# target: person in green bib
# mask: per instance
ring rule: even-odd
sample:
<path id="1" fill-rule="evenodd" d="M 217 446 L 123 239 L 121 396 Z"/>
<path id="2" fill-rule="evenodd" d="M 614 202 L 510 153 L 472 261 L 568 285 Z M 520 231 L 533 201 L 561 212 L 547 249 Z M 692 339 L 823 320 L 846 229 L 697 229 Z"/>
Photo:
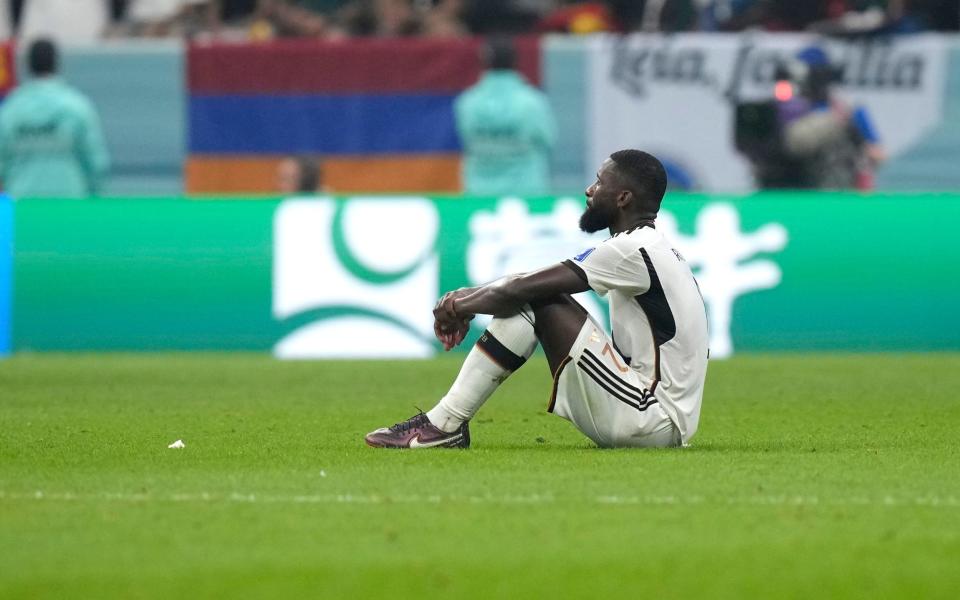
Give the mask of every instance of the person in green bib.
<path id="1" fill-rule="evenodd" d="M 454 108 L 457 129 L 463 149 L 462 177 L 465 193 L 476 195 L 543 195 L 550 191 L 550 154 L 557 136 L 555 117 L 545 95 L 527 82 L 515 69 L 515 50 L 510 40 L 493 40 L 485 49 L 485 61 L 487 68 L 478 83 L 464 91 L 456 100 Z"/>
<path id="2" fill-rule="evenodd" d="M 56 46 L 50 40 L 40 39 L 31 44 L 28 53 L 28 66 L 32 79 L 19 86 L 0 105 L 0 180 L 5 191 L 15 198 L 39 197 L 48 198 L 84 198 L 98 195 L 103 180 L 109 168 L 109 160 L 99 118 L 92 104 L 84 95 L 57 77 L 58 55 Z"/>

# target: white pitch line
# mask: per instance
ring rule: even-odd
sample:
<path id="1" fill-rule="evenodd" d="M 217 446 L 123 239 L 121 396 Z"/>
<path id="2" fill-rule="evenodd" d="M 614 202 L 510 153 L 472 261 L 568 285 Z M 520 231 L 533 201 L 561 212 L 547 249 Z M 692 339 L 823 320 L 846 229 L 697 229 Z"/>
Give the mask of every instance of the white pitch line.
<path id="1" fill-rule="evenodd" d="M 222 493 L 170 493 L 164 494 L 109 492 L 98 493 L 52 492 L 39 490 L 31 492 L 14 492 L 0 491 L 0 501 L 106 501 L 136 503 L 152 502 L 195 503 L 296 504 L 314 504 L 318 505 L 341 504 L 377 505 L 462 503 L 504 505 L 525 505 L 564 504 L 580 502 L 603 505 L 724 506 L 828 506 L 927 507 L 960 508 L 960 497 L 931 495 L 910 497 L 880 496 L 823 497 L 804 495 L 771 495 L 712 497 L 705 496 L 643 495 L 631 496 L 603 495 L 583 498 L 571 497 L 556 497 L 550 494 L 512 495 L 389 495 L 353 493 L 310 495 L 278 495 L 244 492 Z"/>

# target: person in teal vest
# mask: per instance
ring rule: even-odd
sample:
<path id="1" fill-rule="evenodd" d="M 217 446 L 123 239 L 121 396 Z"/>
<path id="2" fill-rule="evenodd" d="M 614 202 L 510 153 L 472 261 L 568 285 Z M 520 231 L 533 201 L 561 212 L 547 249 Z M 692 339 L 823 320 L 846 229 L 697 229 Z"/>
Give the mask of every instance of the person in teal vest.
<path id="1" fill-rule="evenodd" d="M 98 195 L 101 183 L 109 167 L 109 157 L 104 141 L 99 118 L 91 102 L 83 95 L 57 77 L 58 52 L 52 41 L 40 39 L 31 44 L 28 53 L 28 67 L 33 79 L 17 87 L 0 105 L 0 178 L 4 190 L 15 198 L 35 197 L 54 198 L 82 198 Z"/>
<path id="2" fill-rule="evenodd" d="M 494 40 L 485 49 L 485 61 L 488 68 L 477 83 L 465 91 L 455 101 L 456 124 L 463 150 L 463 183 L 465 193 L 477 195 L 500 195 L 509 194 L 530 195 L 545 194 L 550 191 L 549 159 L 556 137 L 556 124 L 553 112 L 544 94 L 526 82 L 515 69 L 515 51 L 510 40 Z"/>

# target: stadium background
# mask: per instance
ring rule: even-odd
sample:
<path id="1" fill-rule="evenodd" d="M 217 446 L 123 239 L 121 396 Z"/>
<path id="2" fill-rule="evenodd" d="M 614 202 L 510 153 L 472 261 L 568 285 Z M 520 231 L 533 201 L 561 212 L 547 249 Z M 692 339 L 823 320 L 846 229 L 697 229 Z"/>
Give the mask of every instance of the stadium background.
<path id="1" fill-rule="evenodd" d="M 950 192 L 960 186 L 954 164 L 960 149 L 960 42 L 951 36 L 927 34 L 899 41 L 842 42 L 833 55 L 874 57 L 867 67 L 850 66 L 846 92 L 872 109 L 892 158 L 880 169 L 876 194 L 753 195 L 744 160 L 733 150 L 728 93 L 736 66 L 717 58 L 761 47 L 784 57 L 813 38 L 800 34 L 681 34 L 672 36 L 522 37 L 518 41 L 520 71 L 546 92 L 563 126 L 553 160 L 554 194 L 522 210 L 552 216 L 553 220 L 526 219 L 511 248 L 476 236 L 473 221 L 511 209 L 510 199 L 460 198 L 459 147 L 452 114 L 453 99 L 479 76 L 478 40 L 361 40 L 332 43 L 290 41 L 267 44 L 186 44 L 179 42 L 119 42 L 64 51 L 64 74 L 99 106 L 114 164 L 105 199 L 75 205 L 25 201 L 4 213 L 9 217 L 5 292 L 4 347 L 12 350 L 275 349 L 286 356 L 429 356 L 437 349 L 424 316 L 440 289 L 470 284 L 575 254 L 592 242 L 563 228 L 575 226 L 575 203 L 599 158 L 622 144 L 608 124 L 612 118 L 634 123 L 625 134 L 667 160 L 673 191 L 666 206 L 712 300 L 716 270 L 733 269 L 761 279 L 716 301 L 727 340 L 712 339 L 718 357 L 733 350 L 939 350 L 960 348 L 960 324 L 954 310 L 960 290 L 945 274 L 956 250 L 943 226 L 958 213 Z M 331 244 L 310 245 L 308 234 L 292 250 L 273 190 L 277 163 L 290 154 L 322 156 L 330 206 L 309 217 Z M 630 52 L 681 52 L 697 48 L 717 64 L 704 70 L 724 80 L 711 89 L 630 60 Z M 289 277 L 277 254 L 282 247 L 354 282 L 353 295 L 309 287 L 309 265 Z M 780 227 L 782 240 L 706 265 L 717 253 L 696 248 L 710 235 L 747 240 L 763 227 Z M 373 350 L 326 344 L 346 325 L 368 327 L 394 341 Z M 894 250 L 886 238 L 905 211 L 924 243 Z M 736 84 L 744 97 L 762 96 L 770 82 L 761 75 Z M 384 225 L 367 234 L 344 230 L 358 217 Z M 6 46 L 4 89 L 14 84 L 14 51 Z M 306 329 L 291 350 L 281 344 L 295 322 Z M 844 257 L 823 256 L 824 241 L 844 244 Z M 490 265 L 466 260 L 487 244 Z M 624 94 L 623 85 L 650 87 L 649 93 Z M 880 331 L 872 325 L 886 314 L 898 314 Z M 380 212 L 384 195 L 405 194 Z M 198 269 L 192 288 L 182 274 Z M 105 298 L 102 276 L 115 282 Z M 602 315 L 603 304 L 592 299 L 590 308 Z"/>

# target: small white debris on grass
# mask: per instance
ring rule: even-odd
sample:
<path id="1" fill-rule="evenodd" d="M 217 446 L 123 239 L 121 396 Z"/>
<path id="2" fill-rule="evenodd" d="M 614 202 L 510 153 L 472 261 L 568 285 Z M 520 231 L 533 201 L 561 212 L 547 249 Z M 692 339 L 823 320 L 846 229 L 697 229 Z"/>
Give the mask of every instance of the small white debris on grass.
<path id="1" fill-rule="evenodd" d="M 185 447 L 185 445 L 183 441 L 179 439 L 167 446 L 170 449 L 181 449 Z"/>
<path id="2" fill-rule="evenodd" d="M 326 470 L 321 470 L 319 474 L 320 477 L 326 477 L 327 475 L 325 471 Z"/>

